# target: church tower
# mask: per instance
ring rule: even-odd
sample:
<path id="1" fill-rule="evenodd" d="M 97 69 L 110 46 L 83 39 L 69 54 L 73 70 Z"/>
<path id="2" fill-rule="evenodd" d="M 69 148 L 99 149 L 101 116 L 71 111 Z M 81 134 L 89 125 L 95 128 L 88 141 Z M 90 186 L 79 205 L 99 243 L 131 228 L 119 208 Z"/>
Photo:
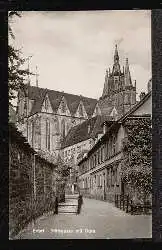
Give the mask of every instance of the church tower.
<path id="1" fill-rule="evenodd" d="M 125 67 L 124 66 L 122 71 L 121 69 L 119 59 L 119 55 L 117 45 L 115 46 L 114 61 L 114 62 L 112 70 L 106 70 L 104 86 L 102 97 L 99 99 L 103 100 L 107 99 L 110 101 L 111 99 L 112 106 L 116 108 L 118 114 L 122 115 L 126 113 L 129 110 L 136 104 L 136 81 L 134 85 L 132 83 L 131 76 L 129 68 L 128 58 L 126 58 Z"/>

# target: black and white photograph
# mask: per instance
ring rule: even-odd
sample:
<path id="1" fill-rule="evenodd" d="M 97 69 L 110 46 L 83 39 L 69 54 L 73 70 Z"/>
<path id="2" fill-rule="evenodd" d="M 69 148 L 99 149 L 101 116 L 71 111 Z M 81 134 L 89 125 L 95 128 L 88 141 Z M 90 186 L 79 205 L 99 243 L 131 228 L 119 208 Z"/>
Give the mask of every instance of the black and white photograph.
<path id="1" fill-rule="evenodd" d="M 9 240 L 38 239 L 123 239 L 152 238 L 152 89 L 151 26 L 151 10 L 98 10 L 94 11 L 8 11 L 8 86 L 9 108 Z"/>

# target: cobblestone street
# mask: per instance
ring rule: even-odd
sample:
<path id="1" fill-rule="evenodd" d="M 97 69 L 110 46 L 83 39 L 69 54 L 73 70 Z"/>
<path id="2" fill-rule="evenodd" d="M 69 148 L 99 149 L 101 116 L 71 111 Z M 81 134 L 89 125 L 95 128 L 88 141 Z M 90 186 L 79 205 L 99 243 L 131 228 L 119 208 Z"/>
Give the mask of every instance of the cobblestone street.
<path id="1" fill-rule="evenodd" d="M 36 222 L 35 227 L 31 224 L 20 233 L 16 238 L 19 239 L 65 239 L 69 238 L 74 239 L 92 239 L 101 238 L 106 239 L 147 238 L 152 238 L 152 217 L 148 215 L 138 215 L 134 216 L 127 214 L 114 206 L 113 204 L 107 202 L 91 199 L 84 198 L 82 207 L 80 215 L 71 214 L 67 214 L 49 215 L 40 217 Z"/>

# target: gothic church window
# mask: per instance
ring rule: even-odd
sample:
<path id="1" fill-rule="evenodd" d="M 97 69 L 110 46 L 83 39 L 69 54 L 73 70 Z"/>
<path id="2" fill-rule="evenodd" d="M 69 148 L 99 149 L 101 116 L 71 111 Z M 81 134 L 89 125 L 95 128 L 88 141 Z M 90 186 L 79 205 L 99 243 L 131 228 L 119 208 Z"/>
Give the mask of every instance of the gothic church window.
<path id="1" fill-rule="evenodd" d="M 64 139 L 65 135 L 65 120 L 62 120 L 61 123 L 61 133 Z"/>
<path id="2" fill-rule="evenodd" d="M 113 136 L 112 143 L 112 150 L 113 156 L 116 152 L 116 140 L 115 136 Z"/>
<path id="3" fill-rule="evenodd" d="M 40 148 L 40 120 L 38 117 L 35 121 L 35 141 L 36 147 Z"/>
<path id="4" fill-rule="evenodd" d="M 59 123 L 58 118 L 55 118 L 53 121 L 53 132 L 54 134 L 59 133 Z"/>
<path id="5" fill-rule="evenodd" d="M 46 120 L 46 147 L 49 151 L 50 149 L 50 124 L 49 120 Z"/>

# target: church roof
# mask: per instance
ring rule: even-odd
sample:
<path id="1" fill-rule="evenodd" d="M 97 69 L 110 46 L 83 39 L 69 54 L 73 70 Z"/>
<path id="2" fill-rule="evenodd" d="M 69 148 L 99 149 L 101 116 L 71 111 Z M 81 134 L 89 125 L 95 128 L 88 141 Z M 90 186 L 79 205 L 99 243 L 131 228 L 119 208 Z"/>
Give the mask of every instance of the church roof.
<path id="1" fill-rule="evenodd" d="M 35 100 L 31 111 L 31 115 L 32 115 L 38 112 L 41 112 L 41 108 L 46 94 L 48 94 L 53 111 L 53 112 L 57 112 L 57 110 L 59 106 L 63 96 L 64 96 L 67 102 L 68 107 L 71 113 L 71 115 L 74 115 L 81 100 L 83 103 L 88 116 L 90 117 L 93 113 L 95 107 L 97 103 L 97 99 L 90 98 L 82 96 L 57 91 L 41 88 L 34 86 L 29 86 L 29 99 Z"/>
<path id="2" fill-rule="evenodd" d="M 62 144 L 62 148 L 68 147 L 75 144 L 79 143 L 79 142 L 87 140 L 94 137 L 98 134 L 102 133 L 103 131 L 101 125 L 103 121 L 108 119 L 108 117 L 99 115 L 96 116 L 91 118 L 75 126 L 70 129 Z M 90 131 L 89 129 L 90 127 Z"/>

